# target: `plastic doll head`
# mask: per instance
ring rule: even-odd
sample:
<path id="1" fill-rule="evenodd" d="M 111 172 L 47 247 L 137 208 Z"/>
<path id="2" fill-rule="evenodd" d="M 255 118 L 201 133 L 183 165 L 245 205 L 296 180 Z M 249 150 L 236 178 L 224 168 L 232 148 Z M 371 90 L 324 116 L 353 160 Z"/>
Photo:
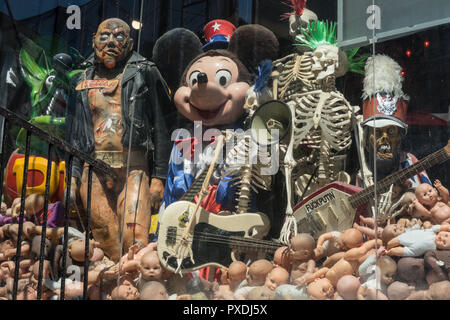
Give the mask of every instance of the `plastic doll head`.
<path id="1" fill-rule="evenodd" d="M 105 65 L 109 70 L 115 67 L 117 63 L 125 59 L 133 47 L 133 40 L 130 36 L 130 26 L 122 20 L 117 18 L 112 18 L 104 21 L 100 24 L 96 33 L 93 38 L 93 45 L 97 62 Z"/>
<path id="2" fill-rule="evenodd" d="M 450 281 L 445 280 L 447 281 L 442 281 L 431 284 L 429 288 L 428 293 L 429 297 L 434 300 L 450 300 Z"/>
<path id="3" fill-rule="evenodd" d="M 362 233 L 358 230 L 354 228 L 349 228 L 342 232 L 341 236 L 339 237 L 337 241 L 341 249 L 346 251 L 350 249 L 358 247 L 363 241 L 363 237 Z"/>
<path id="4" fill-rule="evenodd" d="M 359 288 L 361 284 L 360 279 L 352 275 L 345 275 L 338 280 L 336 287 L 338 294 L 345 300 L 356 300 L 357 298 L 357 293 Z"/>
<path id="5" fill-rule="evenodd" d="M 111 293 L 108 297 L 109 300 L 139 300 L 139 296 L 140 296 L 138 289 L 128 281 L 125 281 L 117 287 L 114 288 Z"/>
<path id="6" fill-rule="evenodd" d="M 402 225 L 394 224 L 390 224 L 383 228 L 382 237 L 382 241 L 384 246 L 387 246 L 387 243 L 392 239 L 396 237 L 405 232 L 405 227 Z"/>
<path id="7" fill-rule="evenodd" d="M 260 286 L 262 287 L 257 287 L 251 290 L 247 296 L 247 300 L 274 300 L 275 294 L 275 292 L 265 286 Z"/>
<path id="8" fill-rule="evenodd" d="M 450 232 L 446 231 L 440 231 L 436 236 L 435 241 L 437 249 L 444 250 L 450 250 Z"/>
<path id="9" fill-rule="evenodd" d="M 267 275 L 273 268 L 273 266 L 271 262 L 265 259 L 261 259 L 254 262 L 249 266 L 246 279 L 247 279 L 247 282 L 248 286 L 261 286 L 265 283 Z"/>
<path id="10" fill-rule="evenodd" d="M 305 233 L 300 233 L 302 234 L 298 234 L 291 239 L 290 244 L 291 249 L 290 251 L 291 259 L 295 261 L 308 261 L 314 257 L 314 250 L 316 245 L 313 237 L 309 234 Z"/>
<path id="11" fill-rule="evenodd" d="M 140 264 L 140 271 L 142 278 L 146 281 L 158 281 L 162 279 L 162 275 L 163 271 L 156 251 L 150 251 L 145 254 L 141 259 Z"/>
<path id="12" fill-rule="evenodd" d="M 330 281 L 328 279 L 324 278 L 320 278 L 310 283 L 307 288 L 307 292 L 311 300 L 329 300 L 333 299 L 334 295 L 334 288 Z"/>
<path id="13" fill-rule="evenodd" d="M 166 289 L 164 285 L 158 281 L 147 281 L 143 286 L 140 293 L 140 300 L 168 300 L 169 297 Z"/>
<path id="14" fill-rule="evenodd" d="M 415 290 L 414 286 L 409 285 L 403 282 L 398 281 L 394 281 L 388 286 L 387 291 L 387 295 L 390 300 L 402 300 L 406 299 L 409 295 L 415 291 Z"/>
<path id="15" fill-rule="evenodd" d="M 201 121 L 204 126 L 210 126 L 230 124 L 238 120 L 242 115 L 244 111 L 244 105 L 247 91 L 249 87 L 248 80 L 249 79 L 248 72 L 244 65 L 230 52 L 226 50 L 210 50 L 195 58 L 186 69 L 182 79 L 182 83 L 180 87 L 176 92 L 174 98 L 175 104 L 178 110 L 183 116 L 192 121 Z"/>
<path id="16" fill-rule="evenodd" d="M 273 261 L 274 265 L 282 267 L 288 271 L 289 272 L 290 271 L 292 267 L 292 263 L 289 248 L 286 246 L 282 246 L 275 251 Z"/>
<path id="17" fill-rule="evenodd" d="M 247 273 L 247 267 L 244 262 L 239 261 L 235 261 L 230 264 L 227 274 L 228 276 L 228 282 L 231 289 L 233 290 L 238 287 L 239 284 L 244 280 L 245 280 Z"/>
<path id="18" fill-rule="evenodd" d="M 415 194 L 418 201 L 423 205 L 428 208 L 432 208 L 438 201 L 438 193 L 436 189 L 432 186 L 431 185 L 426 183 L 423 183 L 416 187 Z"/>
<path id="19" fill-rule="evenodd" d="M 273 291 L 280 285 L 289 283 L 290 274 L 283 268 L 281 267 L 275 267 L 275 268 L 271 270 L 268 274 L 266 278 L 265 284 L 264 286 Z"/>
<path id="20" fill-rule="evenodd" d="M 425 279 L 425 274 L 424 259 L 420 258 L 406 257 L 402 257 L 404 258 L 399 259 L 397 263 L 397 271 L 399 277 L 407 282 L 412 283 Z"/>
<path id="21" fill-rule="evenodd" d="M 83 239 L 79 238 L 70 242 L 68 246 L 68 252 L 71 258 L 76 261 L 79 262 L 84 262 L 85 256 L 85 242 Z M 88 254 L 89 259 L 91 259 L 93 254 L 93 249 L 92 242 L 90 242 L 89 245 L 89 256 Z"/>
<path id="22" fill-rule="evenodd" d="M 379 269 L 380 273 L 380 281 L 386 285 L 390 284 L 394 281 L 394 277 L 397 271 L 397 265 L 396 263 L 391 257 L 387 256 L 381 256 L 377 261 L 377 265 Z"/>

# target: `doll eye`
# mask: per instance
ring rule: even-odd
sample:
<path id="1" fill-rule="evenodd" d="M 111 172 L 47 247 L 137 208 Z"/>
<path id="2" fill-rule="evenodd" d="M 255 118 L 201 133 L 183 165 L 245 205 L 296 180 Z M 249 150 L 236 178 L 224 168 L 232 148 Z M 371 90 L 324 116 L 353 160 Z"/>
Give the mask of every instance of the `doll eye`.
<path id="1" fill-rule="evenodd" d="M 215 82 L 221 86 L 224 87 L 226 87 L 231 83 L 232 77 L 231 73 L 227 70 L 223 69 L 217 72 L 215 76 Z"/>
<path id="2" fill-rule="evenodd" d="M 197 84 L 198 80 L 197 81 L 198 74 L 201 72 L 197 71 L 193 71 L 190 76 L 189 79 L 189 86 L 192 87 L 196 84 Z"/>

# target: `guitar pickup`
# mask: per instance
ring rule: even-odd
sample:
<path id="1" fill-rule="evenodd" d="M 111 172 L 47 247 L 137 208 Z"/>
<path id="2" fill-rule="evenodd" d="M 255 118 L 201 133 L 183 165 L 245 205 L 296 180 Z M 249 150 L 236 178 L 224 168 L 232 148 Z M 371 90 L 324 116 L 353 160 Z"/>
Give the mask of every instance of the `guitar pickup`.
<path id="1" fill-rule="evenodd" d="M 170 226 L 169 226 L 167 230 L 166 243 L 166 245 L 170 246 L 174 246 L 176 244 L 177 228 L 178 227 Z"/>

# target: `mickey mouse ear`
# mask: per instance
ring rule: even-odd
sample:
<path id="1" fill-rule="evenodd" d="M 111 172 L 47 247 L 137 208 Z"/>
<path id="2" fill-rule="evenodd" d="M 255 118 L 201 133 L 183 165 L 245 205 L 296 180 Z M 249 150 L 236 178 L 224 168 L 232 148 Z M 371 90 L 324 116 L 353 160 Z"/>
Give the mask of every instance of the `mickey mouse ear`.
<path id="1" fill-rule="evenodd" d="M 243 63 L 252 74 L 257 75 L 258 73 L 258 66 L 265 60 L 276 60 L 278 57 L 279 47 L 279 43 L 275 35 L 272 31 L 261 25 L 255 24 L 251 24 L 238 27 L 231 37 L 228 50 L 234 53 Z"/>
<path id="2" fill-rule="evenodd" d="M 152 60 L 157 66 L 161 74 L 173 93 L 178 89 L 179 82 L 184 70 L 191 60 L 203 52 L 202 47 L 202 43 L 198 36 L 190 30 L 183 28 L 175 28 L 162 35 L 155 43 L 153 50 L 153 55 Z"/>

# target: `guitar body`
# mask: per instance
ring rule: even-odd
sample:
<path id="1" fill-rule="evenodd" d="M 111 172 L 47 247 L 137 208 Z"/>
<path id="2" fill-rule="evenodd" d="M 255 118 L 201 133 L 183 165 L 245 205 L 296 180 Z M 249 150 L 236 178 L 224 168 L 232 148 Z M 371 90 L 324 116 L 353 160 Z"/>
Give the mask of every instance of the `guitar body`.
<path id="1" fill-rule="evenodd" d="M 213 214 L 200 207 L 193 225 L 192 231 L 188 239 L 188 246 L 192 251 L 193 262 L 189 256 L 189 250 L 185 250 L 182 260 L 180 269 L 182 273 L 188 273 L 202 268 L 207 266 L 226 267 L 234 260 L 233 240 L 242 238 L 253 239 L 260 239 L 268 233 L 270 226 L 269 218 L 261 213 L 247 213 L 228 215 Z M 165 209 L 163 217 L 159 227 L 157 252 L 162 265 L 174 273 L 178 266 L 178 261 L 174 255 L 177 247 L 180 243 L 189 221 L 189 217 L 192 217 L 195 209 L 195 203 L 184 201 L 178 201 L 171 204 Z"/>
<path id="2" fill-rule="evenodd" d="M 360 214 L 364 215 L 367 205 L 355 209 L 349 203 L 348 198 L 362 190 L 361 188 L 340 182 L 333 182 L 316 191 L 307 197 L 293 208 L 294 213 L 297 223 L 298 233 L 310 233 L 316 239 L 323 233 L 334 231 L 342 231 L 352 227 L 357 218 Z"/>

